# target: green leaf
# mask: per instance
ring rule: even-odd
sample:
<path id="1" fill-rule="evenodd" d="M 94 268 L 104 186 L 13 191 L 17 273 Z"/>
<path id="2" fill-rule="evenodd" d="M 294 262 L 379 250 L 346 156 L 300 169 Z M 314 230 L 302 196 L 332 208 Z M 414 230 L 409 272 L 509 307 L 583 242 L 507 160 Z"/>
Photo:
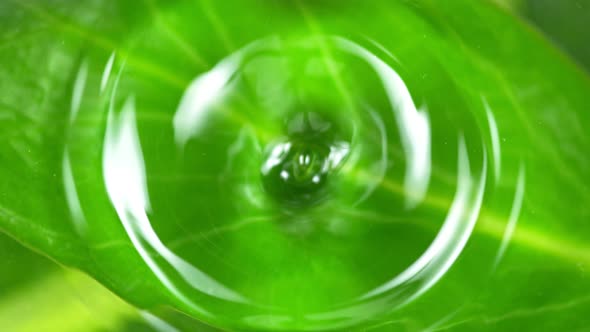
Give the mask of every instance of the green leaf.
<path id="1" fill-rule="evenodd" d="M 0 7 L 0 230 L 64 265 L 82 270 L 133 305 L 148 310 L 187 329 L 203 329 L 182 315 L 233 330 L 314 330 L 355 328 L 369 330 L 573 330 L 588 327 L 590 247 L 586 244 L 590 229 L 590 138 L 585 129 L 590 81 L 587 75 L 534 30 L 492 3 L 461 0 L 440 4 L 435 1 L 118 1 L 30 1 L 6 1 Z M 430 169 L 420 168 L 425 144 L 429 147 Z M 207 109 L 200 122 L 190 120 L 198 107 Z"/>

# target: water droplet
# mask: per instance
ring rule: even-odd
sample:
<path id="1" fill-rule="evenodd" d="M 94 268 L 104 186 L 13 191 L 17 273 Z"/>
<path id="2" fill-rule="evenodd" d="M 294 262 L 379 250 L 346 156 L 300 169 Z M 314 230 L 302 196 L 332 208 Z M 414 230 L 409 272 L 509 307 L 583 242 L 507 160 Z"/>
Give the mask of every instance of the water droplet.
<path id="1" fill-rule="evenodd" d="M 314 142 L 302 141 L 275 143 L 261 170 L 265 188 L 271 196 L 290 206 L 297 207 L 309 206 L 321 202 L 327 191 L 326 187 L 330 174 L 339 165 L 331 163 L 334 159 L 334 153 L 341 153 L 341 150 L 335 151 L 329 147 Z"/>
<path id="2" fill-rule="evenodd" d="M 268 194 L 273 198 L 289 207 L 300 208 L 312 206 L 321 203 L 326 197 L 329 191 L 327 183 L 332 174 L 337 172 L 349 151 L 349 142 L 333 142 L 335 134 L 332 132 L 336 126 L 314 112 L 298 112 L 286 124 L 288 136 L 283 140 L 271 143 L 267 150 L 261 169 L 263 184 Z"/>

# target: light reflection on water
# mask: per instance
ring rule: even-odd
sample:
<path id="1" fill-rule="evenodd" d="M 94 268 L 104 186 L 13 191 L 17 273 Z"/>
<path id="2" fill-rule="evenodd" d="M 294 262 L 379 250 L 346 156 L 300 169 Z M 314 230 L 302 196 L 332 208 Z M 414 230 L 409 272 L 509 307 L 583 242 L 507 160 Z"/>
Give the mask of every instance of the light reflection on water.
<path id="1" fill-rule="evenodd" d="M 470 114 L 455 114 L 457 119 L 474 127 L 463 128 L 430 112 L 441 111 L 430 107 L 428 97 L 418 102 L 394 66 L 398 62 L 390 49 L 384 58 L 357 43 L 341 37 L 322 37 L 286 39 L 275 37 L 256 41 L 222 60 L 210 70 L 197 76 L 180 96 L 177 110 L 163 110 L 170 118 L 158 125 L 161 132 L 173 134 L 166 144 L 142 132 L 140 99 L 142 92 L 120 88 L 120 81 L 125 79 L 125 61 L 112 54 L 105 65 L 99 87 L 108 102 L 101 167 L 104 188 L 126 234 L 141 259 L 174 298 L 200 318 L 211 319 L 228 314 L 211 300 L 234 303 L 240 323 L 253 328 L 287 329 L 295 323 L 314 329 L 346 327 L 400 308 L 424 294 L 440 280 L 460 256 L 474 230 L 487 191 L 496 186 L 502 175 L 500 128 L 484 95 L 481 107 L 486 110 L 487 124 L 480 129 Z M 363 238 L 375 224 L 368 224 L 366 211 L 406 219 L 415 229 L 425 228 L 416 221 L 429 215 L 431 208 L 443 209 L 428 227 L 436 230 L 429 243 L 418 249 L 397 252 L 401 258 L 391 257 L 392 266 L 374 278 L 365 277 L 358 269 L 343 267 L 339 278 L 359 285 L 339 298 L 312 268 L 303 267 L 282 287 L 268 285 L 269 290 L 252 278 L 227 278 L 232 270 L 203 263 L 199 257 L 210 255 L 207 251 L 197 252 L 198 241 L 184 239 L 187 228 L 194 226 L 197 235 L 217 236 L 216 245 L 232 259 L 257 260 L 257 269 L 280 270 L 253 248 L 240 248 L 234 234 L 242 229 L 252 228 L 248 236 L 267 236 L 290 245 L 294 238 L 306 245 L 332 236 L 338 239 L 343 253 L 365 251 L 377 258 L 381 248 L 369 238 Z M 182 179 L 188 170 L 207 179 L 190 187 L 182 183 L 172 186 L 154 183 L 146 151 L 154 151 L 152 143 L 174 152 L 169 173 Z M 82 234 L 99 221 L 83 214 L 86 197 L 78 197 L 74 168 L 79 167 L 69 156 L 70 141 L 64 153 L 64 184 L 74 222 Z M 501 260 L 514 232 L 525 192 L 525 167 L 521 164 L 513 204 L 495 264 Z M 162 211 L 151 197 L 163 197 L 159 192 L 173 193 L 165 203 L 174 205 L 171 211 L 194 210 L 195 219 L 177 221 L 179 227 L 171 225 L 176 216 Z M 82 64 L 73 92 L 71 118 L 75 124 L 88 69 Z M 322 95 L 314 82 L 333 78 L 335 69 L 342 80 L 333 90 L 352 83 L 353 88 Z M 298 278 L 309 283 L 301 301 L 310 304 L 323 295 L 318 305 L 302 309 L 289 301 L 289 296 L 299 285 Z M 321 245 L 318 261 L 308 254 L 298 257 L 317 267 L 336 259 L 346 264 L 347 256 L 336 257 Z M 399 227 L 381 226 L 392 242 L 413 234 Z M 442 142 L 432 141 L 441 128 L 447 131 L 443 158 L 438 152 Z M 334 52 L 332 62 L 319 61 L 326 46 Z M 204 202 L 194 201 L 195 206 L 186 205 L 185 198 L 194 195 Z M 450 201 L 439 203 L 441 187 Z M 488 183 L 488 168 L 493 168 L 493 184 Z M 359 211 L 356 217 L 344 210 L 351 207 Z M 101 239 L 109 234 L 92 233 L 92 237 Z M 232 138 L 218 141 L 215 135 L 226 135 Z M 223 200 L 222 212 L 214 199 Z M 394 193 L 384 202 L 384 192 Z M 381 210 L 384 203 L 396 208 Z M 204 232 L 202 225 L 211 225 L 211 229 Z M 369 93 L 361 86 L 370 83 Z"/>

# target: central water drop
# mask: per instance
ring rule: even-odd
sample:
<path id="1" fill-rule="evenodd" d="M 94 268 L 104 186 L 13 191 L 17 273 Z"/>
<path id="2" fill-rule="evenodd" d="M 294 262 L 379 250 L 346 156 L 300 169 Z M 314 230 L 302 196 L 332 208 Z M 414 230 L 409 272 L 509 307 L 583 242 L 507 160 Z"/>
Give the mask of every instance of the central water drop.
<path id="1" fill-rule="evenodd" d="M 325 189 L 330 167 L 328 163 L 330 151 L 329 147 L 304 141 L 286 142 L 277 143 L 270 153 L 262 169 L 263 183 L 267 191 L 272 197 L 290 205 L 311 205 L 321 201 L 325 193 Z"/>
<path id="2" fill-rule="evenodd" d="M 287 121 L 287 128 L 288 136 L 270 145 L 261 169 L 262 181 L 266 191 L 274 199 L 288 206 L 297 207 L 311 206 L 322 202 L 328 195 L 329 190 L 327 184 L 331 176 L 337 169 L 349 152 L 349 147 L 348 143 L 334 140 L 333 125 L 314 112 L 299 113 Z"/>

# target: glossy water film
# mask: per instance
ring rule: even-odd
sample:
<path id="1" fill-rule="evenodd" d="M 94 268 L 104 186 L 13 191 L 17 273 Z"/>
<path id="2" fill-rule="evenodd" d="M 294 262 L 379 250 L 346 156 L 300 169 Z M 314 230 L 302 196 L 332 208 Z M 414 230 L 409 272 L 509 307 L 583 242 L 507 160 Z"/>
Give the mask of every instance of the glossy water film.
<path id="1" fill-rule="evenodd" d="M 518 221 L 526 189 L 526 164 L 520 156 L 502 161 L 504 123 L 498 121 L 492 95 L 465 87 L 445 61 L 461 61 L 460 52 L 442 55 L 415 42 L 415 34 L 394 30 L 391 37 L 377 33 L 388 26 L 369 22 L 354 33 L 328 18 L 321 29 L 304 9 L 294 11 L 295 23 L 256 28 L 233 39 L 223 28 L 200 22 L 181 22 L 187 29 L 170 27 L 166 36 L 148 24 L 130 36 L 126 49 L 95 49 L 82 56 L 71 93 L 70 125 L 63 155 L 63 181 L 73 222 L 73 227 L 88 244 L 97 268 L 107 274 L 115 266 L 129 266 L 127 273 L 113 275 L 113 286 L 159 292 L 165 303 L 139 303 L 146 308 L 166 304 L 198 319 L 223 327 L 259 330 L 322 330 L 349 327 L 392 316 L 432 290 L 459 261 L 486 207 L 503 206 L 488 214 L 485 232 L 501 239 L 499 247 L 479 259 L 489 261 L 488 268 L 470 272 L 474 288 L 483 285 L 506 251 Z M 149 66 L 135 60 L 134 53 L 152 58 L 159 67 Z M 186 3 L 168 9 L 171 17 L 192 4 Z M 393 6 L 415 16 L 407 7 Z M 457 295 L 456 305 L 468 298 Z"/>

